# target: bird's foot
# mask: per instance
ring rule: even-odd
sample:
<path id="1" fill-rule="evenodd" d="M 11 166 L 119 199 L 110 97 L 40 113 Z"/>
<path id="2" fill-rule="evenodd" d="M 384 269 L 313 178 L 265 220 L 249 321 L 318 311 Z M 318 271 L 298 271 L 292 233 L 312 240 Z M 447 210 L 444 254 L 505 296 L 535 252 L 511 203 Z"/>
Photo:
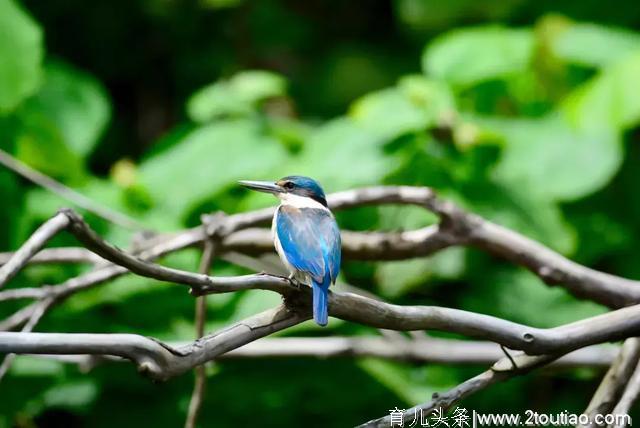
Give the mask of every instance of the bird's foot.
<path id="1" fill-rule="evenodd" d="M 294 274 L 292 274 L 288 276 L 288 278 L 289 282 L 296 288 L 299 290 L 301 289 L 301 282 L 300 282 L 296 279 Z"/>

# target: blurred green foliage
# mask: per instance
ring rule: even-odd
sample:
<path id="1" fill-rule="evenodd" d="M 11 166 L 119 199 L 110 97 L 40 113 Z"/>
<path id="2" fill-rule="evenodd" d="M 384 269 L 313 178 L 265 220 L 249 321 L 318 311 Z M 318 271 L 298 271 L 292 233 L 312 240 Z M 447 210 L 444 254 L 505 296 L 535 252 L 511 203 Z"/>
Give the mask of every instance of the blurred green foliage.
<path id="1" fill-rule="evenodd" d="M 410 0 L 368 2 L 204 1 L 196 2 L 47 2 L 0 0 L 0 145 L 21 160 L 94 199 L 164 232 L 198 224 L 200 213 L 216 209 L 236 212 L 273 204 L 271 199 L 237 189 L 237 179 L 270 179 L 294 173 L 317 177 L 328 192 L 374 184 L 428 185 L 474 212 L 536 239 L 582 263 L 627 277 L 640 278 L 637 261 L 640 222 L 638 125 L 640 121 L 640 33 L 631 30 L 640 20 L 634 1 L 605 11 L 599 2 L 540 2 L 497 2 Z M 417 366 L 377 360 L 290 360 L 221 361 L 211 370 L 201 426 L 299 426 L 301 418 L 310 426 L 348 426 L 421 401 L 477 372 L 480 368 Z M 529 273 L 474 250 L 453 248 L 427 259 L 382 263 L 345 262 L 342 279 L 401 304 L 438 304 L 482 312 L 543 328 L 604 312 L 605 308 L 570 297 L 562 288 L 550 289 Z M 142 379 L 127 365 L 100 366 L 87 374 L 56 362 L 24 357 L 17 360 L 1 389 L 0 426 L 179 426 L 184 418 L 192 385 L 188 375 L 159 386 Z M 42 320 L 41 331 L 135 332 L 173 341 L 191 338 L 193 301 L 182 289 L 131 276 L 72 297 Z M 597 373 L 583 370 L 554 376 L 533 375 L 498 386 L 464 403 L 478 411 L 582 411 L 598 379 Z M 15 249 L 37 226 L 67 202 L 0 169 L 0 246 Z M 356 209 L 337 215 L 342 228 L 396 230 L 426 226 L 435 219 L 414 208 L 383 207 Z M 273 305 L 279 296 L 257 291 L 210 297 L 209 331 Z M 29 267 L 10 286 L 59 282 L 81 271 L 78 267 Z M 87 214 L 88 221 L 115 244 L 128 246 L 130 233 Z M 198 252 L 186 251 L 163 259 L 167 265 L 196 270 Z M 376 334 L 370 329 L 334 320 L 323 334 Z M 286 334 L 315 335 L 321 331 L 310 324 L 294 328 Z M 242 269 L 217 263 L 216 273 L 234 275 Z M 61 236 L 54 244 L 73 245 L 73 240 Z M 0 315 L 8 315 L 17 306 L 5 305 Z"/>

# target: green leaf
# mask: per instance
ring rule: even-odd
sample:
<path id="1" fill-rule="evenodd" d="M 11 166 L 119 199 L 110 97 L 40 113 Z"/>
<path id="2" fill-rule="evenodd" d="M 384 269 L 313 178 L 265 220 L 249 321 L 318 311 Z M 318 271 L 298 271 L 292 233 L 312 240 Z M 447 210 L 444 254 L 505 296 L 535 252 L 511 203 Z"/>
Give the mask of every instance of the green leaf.
<path id="1" fill-rule="evenodd" d="M 270 117 L 267 122 L 268 126 L 269 134 L 281 141 L 284 146 L 294 151 L 301 149 L 304 144 L 304 142 L 309 136 L 313 128 L 312 126 L 303 122 L 291 118 L 283 117 Z"/>
<path id="2" fill-rule="evenodd" d="M 219 193 L 227 187 L 236 185 L 238 179 L 272 179 L 280 174 L 276 172 L 286 157 L 286 152 L 276 140 L 266 137 L 258 125 L 248 120 L 236 120 L 210 124 L 199 128 L 187 134 L 181 142 L 144 161 L 138 169 L 139 182 L 146 187 L 155 204 L 154 209 L 161 213 L 163 218 L 178 221 L 196 204 Z"/>
<path id="3" fill-rule="evenodd" d="M 15 376 L 52 376 L 50 377 L 58 376 L 64 373 L 64 363 L 59 361 L 35 356 L 24 355 L 16 358 L 10 369 L 10 373 Z"/>
<path id="4" fill-rule="evenodd" d="M 472 85 L 487 80 L 499 78 L 515 73 L 524 71 L 530 66 L 534 48 L 534 37 L 530 29 L 512 29 L 495 26 L 472 28 L 452 31 L 438 38 L 429 45 L 425 51 L 422 59 L 423 69 L 429 76 L 445 80 L 454 84 L 464 86 Z"/>
<path id="5" fill-rule="evenodd" d="M 53 62 L 46 65 L 44 83 L 36 95 L 28 100 L 23 108 L 32 114 L 37 113 L 49 120 L 53 126 L 58 128 L 63 141 L 73 152 L 82 157 L 86 157 L 96 145 L 108 122 L 110 114 L 110 105 L 107 93 L 100 83 L 90 75 L 60 62 Z"/>
<path id="6" fill-rule="evenodd" d="M 286 94 L 287 82 L 282 76 L 272 72 L 258 70 L 242 71 L 234 76 L 228 83 L 241 98 L 252 102 L 257 102 L 268 98 L 285 95 Z"/>
<path id="7" fill-rule="evenodd" d="M 628 30 L 601 26 L 596 24 L 576 23 L 563 30 L 554 38 L 551 46 L 555 55 L 566 61 L 590 67 L 600 67 L 608 65 L 640 49 L 640 34 Z"/>
<path id="8" fill-rule="evenodd" d="M 408 404 L 412 405 L 423 401 L 437 392 L 449 389 L 458 383 L 453 372 L 445 368 L 434 366 L 408 366 L 395 362 L 369 358 L 358 361 L 358 365 L 396 394 Z M 400 405 L 401 403 L 393 403 L 389 405 L 392 407 L 396 404 Z"/>
<path id="9" fill-rule="evenodd" d="M 426 114 L 416 106 L 396 88 L 390 88 L 371 93 L 356 101 L 351 107 L 349 114 L 355 122 L 384 139 L 392 139 L 407 132 L 425 129 L 429 119 Z"/>
<path id="10" fill-rule="evenodd" d="M 36 22 L 28 15 L 22 9 L 14 0 L 0 0 L 0 114 L 11 111 L 25 98 L 33 93 L 40 83 L 41 75 L 41 65 L 43 54 L 42 31 Z"/>
<path id="11" fill-rule="evenodd" d="M 109 104 L 103 89 L 92 77 L 61 63 L 51 63 L 46 66 L 44 84 L 35 96 L 28 99 L 16 112 L 17 124 L 14 134 L 17 158 L 48 175 L 66 182 L 76 184 L 83 181 L 85 174 L 82 158 L 90 153 L 104 129 L 109 117 Z"/>
<path id="12" fill-rule="evenodd" d="M 519 188 L 543 198 L 566 201 L 578 199 L 592 193 L 601 188 L 609 182 L 621 165 L 623 155 L 621 144 L 617 135 L 610 133 L 589 133 L 575 130 L 558 115 L 552 115 L 542 119 L 490 119 L 483 124 L 504 137 L 504 148 L 503 155 L 495 170 L 497 180 L 514 188 Z"/>
<path id="13" fill-rule="evenodd" d="M 455 111 L 455 106 L 452 95 L 446 85 L 420 76 L 406 76 L 400 80 L 398 87 L 385 89 L 366 95 L 355 102 L 350 108 L 349 115 L 355 122 L 371 132 L 386 140 L 390 140 L 408 132 L 421 130 L 434 125 L 446 115 L 452 115 Z"/>
<path id="14" fill-rule="evenodd" d="M 465 265 L 464 248 L 450 248 L 439 252 L 428 258 L 422 258 L 381 263 L 377 267 L 375 276 L 378 288 L 383 296 L 391 299 L 396 298 L 418 288 L 431 279 L 458 279 L 464 271 Z"/>
<path id="15" fill-rule="evenodd" d="M 46 406 L 51 407 L 80 408 L 81 409 L 90 405 L 98 395 L 98 386 L 94 380 L 88 379 L 67 382 L 53 386 L 45 392 L 43 397 Z"/>
<path id="16" fill-rule="evenodd" d="M 637 124 L 640 120 L 640 78 L 640 49 L 633 54 L 605 69 L 596 77 L 571 94 L 561 107 L 562 110 L 571 123 L 579 129 L 589 132 L 616 132 L 627 129 Z"/>
<path id="17" fill-rule="evenodd" d="M 69 183 L 77 183 L 84 177 L 84 169 L 80 158 L 68 148 L 64 142 L 59 128 L 45 115 L 40 112 L 21 109 L 19 113 L 20 125 L 15 135 L 16 157 L 27 164 L 45 174 Z"/>
<path id="18" fill-rule="evenodd" d="M 379 183 L 390 170 L 393 164 L 393 158 L 383 152 L 381 145 L 382 140 L 358 126 L 348 119 L 339 118 L 328 122 L 314 130 L 299 156 L 291 160 L 283 170 L 286 174 L 281 175 L 296 174 L 307 175 L 320 181 L 327 193 L 348 188 Z"/>
<path id="19" fill-rule="evenodd" d="M 265 71 L 246 71 L 237 74 L 228 80 L 222 80 L 207 86 L 201 89 L 191 96 L 187 104 L 187 112 L 192 121 L 203 123 L 207 122 L 219 116 L 225 115 L 236 116 L 244 116 L 252 113 L 260 101 L 273 97 L 285 95 L 286 91 L 286 80 L 279 75 Z"/>
<path id="20" fill-rule="evenodd" d="M 438 217 L 422 207 L 402 205 L 382 205 L 376 207 L 379 219 L 378 223 L 378 228 L 382 230 L 405 230 L 416 229 L 437 223 Z"/>
<path id="21" fill-rule="evenodd" d="M 243 3 L 243 0 L 201 0 L 200 5 L 207 8 L 216 9 L 224 9 L 237 7 Z"/>

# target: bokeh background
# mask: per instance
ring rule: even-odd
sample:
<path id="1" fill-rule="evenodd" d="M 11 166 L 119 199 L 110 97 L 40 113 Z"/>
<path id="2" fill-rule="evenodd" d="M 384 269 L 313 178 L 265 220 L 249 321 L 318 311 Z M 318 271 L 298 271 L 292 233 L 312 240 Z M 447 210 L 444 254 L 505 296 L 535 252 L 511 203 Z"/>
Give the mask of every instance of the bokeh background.
<path id="1" fill-rule="evenodd" d="M 275 203 L 272 199 L 237 189 L 236 179 L 270 179 L 296 172 L 318 178 L 328 192 L 375 184 L 429 185 L 471 210 L 536 239 L 583 264 L 631 278 L 640 278 L 640 198 L 637 187 L 640 182 L 640 9 L 637 2 L 489 0 L 307 1 L 190 0 L 0 1 L 0 147 L 22 161 L 97 201 L 165 233 L 198 224 L 200 213 L 220 209 L 233 213 Z M 405 364 L 372 359 L 265 359 L 219 362 L 208 369 L 208 389 L 200 426 L 350 426 L 429 399 L 433 392 L 447 389 L 485 368 Z M 20 357 L 0 386 L 0 427 L 67 426 L 182 426 L 194 378 L 188 374 L 163 384 L 152 384 L 127 364 L 102 365 L 87 373 L 55 361 Z M 495 315 L 542 328 L 605 312 L 605 307 L 575 299 L 560 288 L 549 288 L 530 273 L 475 250 L 453 248 L 426 259 L 384 263 L 345 262 L 341 279 L 396 303 L 445 305 Z M 193 338 L 193 299 L 181 288 L 130 276 L 70 298 L 46 316 L 37 330 L 69 332 L 135 332 L 174 342 Z M 466 408 L 484 412 L 584 410 L 603 373 L 596 369 L 537 372 L 493 387 L 463 402 Z M 12 250 L 66 202 L 0 167 L 0 250 Z M 337 216 L 342 228 L 396 230 L 420 227 L 435 220 L 417 209 L 386 207 L 351 210 Z M 256 291 L 209 297 L 209 331 L 273 305 L 279 296 Z M 83 267 L 35 266 L 20 274 L 9 286 L 54 284 L 82 271 Z M 326 330 L 308 323 L 285 332 L 289 335 L 376 335 L 374 330 L 333 319 Z M 90 223 L 110 240 L 126 248 L 133 233 L 87 214 Z M 165 258 L 163 264 L 197 270 L 198 251 L 190 250 Z M 219 262 L 215 274 L 239 274 L 245 270 Z M 5 317 L 20 306 L 21 302 L 0 306 L 0 315 Z M 74 245 L 74 240 L 61 236 L 53 244 Z"/>

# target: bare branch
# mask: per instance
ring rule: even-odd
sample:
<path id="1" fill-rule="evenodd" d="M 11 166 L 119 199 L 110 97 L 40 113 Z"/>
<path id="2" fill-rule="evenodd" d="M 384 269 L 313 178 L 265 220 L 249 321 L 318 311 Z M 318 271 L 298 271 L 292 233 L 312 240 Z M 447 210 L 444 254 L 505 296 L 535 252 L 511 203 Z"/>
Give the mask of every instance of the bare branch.
<path id="1" fill-rule="evenodd" d="M 23 333 L 28 333 L 32 331 L 39 322 L 46 312 L 51 306 L 51 300 L 44 300 L 38 304 L 32 313 L 30 318 L 21 331 Z M 16 356 L 16 354 L 12 353 L 8 353 L 5 357 L 0 367 L 0 381 L 8 371 Z"/>
<path id="2" fill-rule="evenodd" d="M 0 331 L 4 331 L 13 330 L 21 326 L 27 322 L 39 305 L 41 301 L 37 301 L 17 311 L 11 315 L 7 318 L 0 322 Z"/>
<path id="3" fill-rule="evenodd" d="M 269 337 L 260 339 L 218 356 L 215 360 L 226 359 L 288 358 L 297 357 L 326 359 L 331 358 L 350 358 L 371 357 L 413 363 L 431 363 L 453 365 L 489 365 L 504 356 L 499 346 L 491 342 L 432 338 L 417 340 L 408 340 L 400 338 L 389 339 L 384 337 L 348 337 L 333 336 L 329 337 Z M 595 345 L 576 350 L 549 364 L 548 368 L 559 369 L 582 367 L 601 368 L 608 367 L 615 359 L 619 347 L 611 345 Z M 85 372 L 99 364 L 105 362 L 128 361 L 119 357 L 104 355 L 68 355 L 36 354 L 31 356 L 46 358 L 77 365 Z M 168 347 L 177 348 L 185 344 L 168 343 Z"/>
<path id="4" fill-rule="evenodd" d="M 220 241 L 217 236 L 217 227 L 221 225 L 222 214 L 215 216 L 203 216 L 202 221 L 207 226 L 207 231 L 210 235 L 210 239 L 205 241 L 204 247 L 199 268 L 199 273 L 208 275 L 211 269 L 216 250 Z M 195 373 L 195 382 L 187 413 L 187 417 L 185 423 L 185 428 L 195 428 L 197 420 L 204 397 L 206 385 L 206 371 L 204 365 L 199 365 L 194 369 Z M 196 299 L 195 316 L 196 338 L 199 339 L 204 336 L 204 331 L 206 319 L 206 313 L 207 307 L 206 296 L 198 296 Z"/>
<path id="5" fill-rule="evenodd" d="M 14 253 L 10 260 L 5 264 L 0 267 L 0 288 L 4 285 L 20 271 L 30 258 L 34 256 L 48 241 L 62 230 L 66 228 L 69 223 L 68 217 L 64 213 L 59 213 L 40 226 L 29 238 L 18 251 Z"/>
<path id="6" fill-rule="evenodd" d="M 558 327 L 545 329 L 534 328 L 489 316 L 455 309 L 429 306 L 404 306 L 393 305 L 350 293 L 334 293 L 330 294 L 330 315 L 339 318 L 378 328 L 384 328 L 396 330 L 439 330 L 481 338 L 504 345 L 512 349 L 522 350 L 532 355 L 553 354 L 563 354 L 582 347 L 637 335 L 640 331 L 640 306 L 629 307 Z M 69 354 L 86 353 L 81 348 L 72 348 L 62 352 L 63 343 L 58 343 L 59 347 L 57 352 L 47 350 L 46 347 L 36 350 L 21 351 L 19 339 L 9 333 L 9 336 L 0 335 L 0 351 L 9 352 L 46 353 L 65 353 Z M 289 293 L 286 298 L 288 308 L 305 319 L 310 317 L 309 303 L 311 300 L 310 287 L 303 287 L 297 292 Z M 256 274 L 257 278 L 268 280 L 272 278 L 278 281 L 287 281 L 280 278 Z M 54 334 L 60 340 L 66 336 Z M 119 353 L 103 352 L 109 354 L 120 355 Z"/>
<path id="7" fill-rule="evenodd" d="M 0 302 L 2 301 L 22 299 L 41 299 L 47 295 L 47 290 L 46 285 L 45 287 L 35 288 L 19 288 L 7 290 L 0 292 Z"/>
<path id="8" fill-rule="evenodd" d="M 405 331 L 414 330 L 438 330 L 461 334 L 472 337 L 478 337 L 498 343 L 512 349 L 522 350 L 530 354 L 563 353 L 589 345 L 609 341 L 613 341 L 636 335 L 640 328 L 640 306 L 632 306 L 555 328 L 543 329 L 530 327 L 493 317 L 455 309 L 430 306 L 410 306 L 406 307 L 385 303 L 354 294 L 332 292 L 330 296 L 329 308 L 331 316 L 374 327 Z M 303 289 L 300 294 L 304 294 L 307 290 Z M 311 299 L 301 299 L 306 302 Z"/>
<path id="9" fill-rule="evenodd" d="M 620 307 L 635 303 L 640 302 L 640 282 L 619 277 L 594 270 L 578 264 L 554 252 L 541 244 L 505 228 L 466 213 L 462 216 L 464 224 L 470 226 L 468 238 L 470 244 L 479 248 L 500 256 L 512 262 L 526 267 L 550 285 L 561 285 L 577 297 L 584 298 L 612 307 Z"/>
<path id="10" fill-rule="evenodd" d="M 121 213 L 96 203 L 92 200 L 74 190 L 19 161 L 3 150 L 0 150 L 0 164 L 32 182 L 54 193 L 71 202 L 81 208 L 113 223 L 129 229 L 140 230 L 148 229 L 146 226 L 127 216 Z"/>
<path id="11" fill-rule="evenodd" d="M 104 260 L 83 247 L 61 247 L 59 248 L 47 248 L 41 250 L 28 260 L 28 264 L 48 264 L 71 263 L 89 263 L 93 264 Z M 0 266 L 5 264 L 14 256 L 15 252 L 0 252 Z"/>
<path id="12" fill-rule="evenodd" d="M 140 372 L 156 380 L 165 380 L 183 373 L 220 355 L 257 339 L 300 323 L 308 319 L 308 315 L 293 311 L 282 305 L 276 308 L 260 313 L 180 348 L 173 348 L 156 340 L 133 334 L 105 334 L 0 332 L 0 353 L 35 354 L 53 354 L 70 355 L 79 354 L 102 355 L 114 355 L 128 359 L 135 363 Z"/>

